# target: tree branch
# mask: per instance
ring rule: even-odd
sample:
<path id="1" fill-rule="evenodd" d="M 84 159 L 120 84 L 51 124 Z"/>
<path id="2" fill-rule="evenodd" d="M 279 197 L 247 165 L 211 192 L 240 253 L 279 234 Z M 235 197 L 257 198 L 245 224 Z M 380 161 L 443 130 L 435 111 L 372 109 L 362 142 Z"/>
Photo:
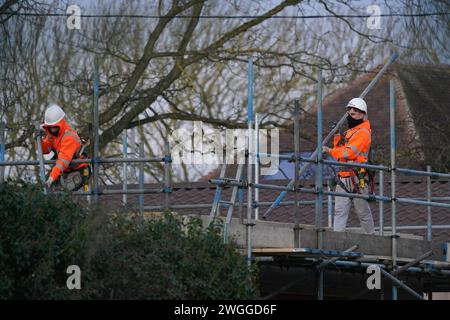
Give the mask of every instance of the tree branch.
<path id="1" fill-rule="evenodd" d="M 259 17 L 245 23 L 228 32 L 219 39 L 206 48 L 207 49 L 200 50 L 206 53 L 198 55 L 192 58 L 176 60 L 176 64 L 167 75 L 160 80 L 155 86 L 146 90 L 149 94 L 147 98 L 140 101 L 129 111 L 108 129 L 104 131 L 100 138 L 100 147 L 102 148 L 110 141 L 119 134 L 122 130 L 126 128 L 129 123 L 155 101 L 164 91 L 168 89 L 173 82 L 179 78 L 184 70 L 187 66 L 199 61 L 206 56 L 208 52 L 216 50 L 224 45 L 228 41 L 240 34 L 261 23 L 276 14 L 280 12 L 287 7 L 293 5 L 298 4 L 301 0 L 287 0 L 268 11 Z M 185 38 L 189 35 L 189 30 L 188 28 Z M 117 107 L 115 102 L 112 108 Z M 113 116 L 107 118 L 113 118 Z"/>
<path id="2" fill-rule="evenodd" d="M 103 124 L 113 119 L 123 108 L 123 107 L 128 101 L 131 95 L 153 56 L 153 51 L 157 41 L 170 21 L 178 14 L 200 1 L 192 1 L 181 7 L 177 5 L 178 1 L 177 0 L 165 16 L 160 19 L 159 20 L 157 25 L 150 35 L 141 58 L 134 69 L 127 83 L 117 99 L 106 111 L 100 114 L 99 119 L 100 124 Z M 203 0 L 199 2 L 205 1 Z"/>

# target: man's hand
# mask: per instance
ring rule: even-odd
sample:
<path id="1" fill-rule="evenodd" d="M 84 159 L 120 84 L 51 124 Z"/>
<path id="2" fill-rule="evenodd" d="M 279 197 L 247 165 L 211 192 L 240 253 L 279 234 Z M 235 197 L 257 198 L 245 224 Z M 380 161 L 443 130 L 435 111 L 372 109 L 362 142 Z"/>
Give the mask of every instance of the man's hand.
<path id="1" fill-rule="evenodd" d="M 45 130 L 41 128 L 41 129 L 38 130 L 34 130 L 34 134 L 33 136 L 35 140 L 37 140 L 39 136 L 40 137 L 44 137 L 46 132 L 45 131 Z"/>
<path id="2" fill-rule="evenodd" d="M 50 177 L 49 177 L 46 183 L 46 186 L 50 188 L 54 182 L 54 180 Z"/>
<path id="3" fill-rule="evenodd" d="M 324 152 L 329 153 L 331 148 L 327 147 L 328 146 L 323 146 L 322 149 L 323 153 L 326 153 Z"/>

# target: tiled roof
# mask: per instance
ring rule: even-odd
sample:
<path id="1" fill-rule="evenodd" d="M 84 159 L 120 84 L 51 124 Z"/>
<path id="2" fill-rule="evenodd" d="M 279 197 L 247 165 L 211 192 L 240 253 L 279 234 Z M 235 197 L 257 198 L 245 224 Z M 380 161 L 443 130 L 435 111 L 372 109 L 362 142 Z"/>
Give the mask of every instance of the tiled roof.
<path id="1" fill-rule="evenodd" d="M 411 113 L 414 120 L 418 135 L 421 141 L 426 163 L 441 171 L 449 170 L 450 157 L 450 66 L 440 65 L 436 66 L 430 65 L 423 66 L 413 65 L 402 65 L 397 71 Z"/>

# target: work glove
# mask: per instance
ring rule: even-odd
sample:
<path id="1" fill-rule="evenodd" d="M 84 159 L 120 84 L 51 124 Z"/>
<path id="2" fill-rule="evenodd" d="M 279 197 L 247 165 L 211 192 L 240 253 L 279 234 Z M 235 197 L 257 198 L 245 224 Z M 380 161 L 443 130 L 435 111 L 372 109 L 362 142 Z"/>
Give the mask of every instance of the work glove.
<path id="1" fill-rule="evenodd" d="M 35 129 L 34 132 L 33 136 L 36 141 L 39 137 L 41 137 L 41 138 L 45 136 L 46 132 L 45 131 L 42 127 L 42 124 L 39 129 Z"/>
<path id="2" fill-rule="evenodd" d="M 53 178 L 51 177 L 49 177 L 46 183 L 46 186 L 50 188 L 54 182 Z"/>

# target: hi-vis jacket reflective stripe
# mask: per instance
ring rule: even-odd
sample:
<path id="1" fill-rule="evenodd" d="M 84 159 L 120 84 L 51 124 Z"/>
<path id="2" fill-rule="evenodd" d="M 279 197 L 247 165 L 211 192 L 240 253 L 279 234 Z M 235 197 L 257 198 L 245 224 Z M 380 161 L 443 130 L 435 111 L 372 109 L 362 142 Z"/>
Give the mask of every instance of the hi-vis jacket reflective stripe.
<path id="1" fill-rule="evenodd" d="M 46 154 L 53 150 L 57 155 L 56 165 L 52 169 L 50 176 L 55 181 L 65 170 L 66 172 L 70 171 L 68 168 L 76 152 L 78 151 L 82 144 L 81 140 L 75 130 L 72 129 L 64 119 L 63 119 L 53 126 L 60 126 L 59 132 L 57 137 L 53 136 L 48 130 L 48 126 L 42 126 L 47 132 L 46 138 L 42 140 L 43 153 Z M 76 167 L 80 168 L 89 165 L 87 164 L 82 164 Z"/>
<path id="2" fill-rule="evenodd" d="M 365 163 L 368 159 L 368 155 L 371 144 L 371 129 L 369 120 L 365 120 L 364 122 L 357 126 L 346 131 L 343 145 L 338 145 L 340 136 L 338 135 L 334 137 L 334 145 L 332 149 L 329 150 L 332 157 L 341 162 L 354 162 Z M 354 172 L 349 168 L 339 172 L 339 177 L 346 177 L 353 176 Z"/>

